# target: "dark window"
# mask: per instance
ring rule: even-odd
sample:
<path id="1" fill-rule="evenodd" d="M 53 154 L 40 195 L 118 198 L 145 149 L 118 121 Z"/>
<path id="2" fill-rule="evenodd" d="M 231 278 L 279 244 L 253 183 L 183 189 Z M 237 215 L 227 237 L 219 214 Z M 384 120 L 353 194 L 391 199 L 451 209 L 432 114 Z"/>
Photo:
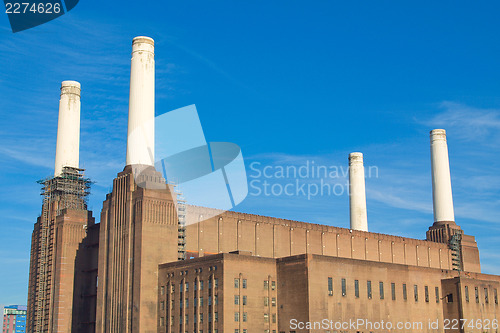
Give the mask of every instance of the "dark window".
<path id="1" fill-rule="evenodd" d="M 242 288 L 245 289 L 247 288 L 247 281 L 248 280 L 244 279 L 242 281 Z"/>
<path id="2" fill-rule="evenodd" d="M 478 287 L 475 287 L 475 293 L 476 303 L 479 303 L 479 291 Z"/>
<path id="3" fill-rule="evenodd" d="M 391 283 L 391 292 L 392 300 L 396 300 L 396 290 L 395 283 Z"/>
<path id="4" fill-rule="evenodd" d="M 439 303 L 440 298 L 439 291 L 439 287 L 435 287 L 435 291 L 436 303 Z"/>
<path id="5" fill-rule="evenodd" d="M 247 296 L 243 296 L 242 303 L 243 305 L 247 305 Z"/>
<path id="6" fill-rule="evenodd" d="M 488 293 L 488 289 L 486 288 L 484 288 L 485 302 L 485 303 L 489 303 Z"/>
<path id="7" fill-rule="evenodd" d="M 272 297 L 271 302 L 272 306 L 276 306 L 276 297 Z"/>
<path id="8" fill-rule="evenodd" d="M 239 295 L 234 295 L 234 303 L 235 305 L 239 305 L 239 301 L 240 297 Z"/>
<path id="9" fill-rule="evenodd" d="M 341 280 L 342 296 L 346 296 L 346 280 L 347 279 L 343 278 Z"/>
<path id="10" fill-rule="evenodd" d="M 406 284 L 403 284 L 403 298 L 406 302 L 407 298 L 407 288 Z"/>
<path id="11" fill-rule="evenodd" d="M 234 286 L 235 288 L 239 288 L 239 280 L 240 279 L 236 278 L 234 280 Z"/>
<path id="12" fill-rule="evenodd" d="M 271 285 L 272 290 L 275 290 L 276 288 L 276 283 L 277 282 L 273 281 L 272 280 Z"/>
<path id="13" fill-rule="evenodd" d="M 264 280 L 264 289 L 267 290 L 269 289 L 269 281 L 268 280 Z"/>
<path id="14" fill-rule="evenodd" d="M 370 300 L 372 297 L 372 288 L 371 281 L 367 281 L 367 296 Z"/>
<path id="15" fill-rule="evenodd" d="M 234 320 L 235 322 L 239 322 L 240 314 L 239 312 L 235 312 L 234 315 Z"/>
<path id="16" fill-rule="evenodd" d="M 356 280 L 354 282 L 355 293 L 355 297 L 358 298 L 359 298 L 359 282 L 360 281 Z"/>
<path id="17" fill-rule="evenodd" d="M 379 287 L 380 299 L 384 299 L 384 286 L 383 282 L 379 282 Z"/>
<path id="18" fill-rule="evenodd" d="M 425 302 L 429 302 L 429 291 L 428 286 L 426 286 L 424 287 L 425 295 Z"/>
<path id="19" fill-rule="evenodd" d="M 333 295 L 333 282 L 332 277 L 328 277 L 328 289 L 329 295 Z"/>
<path id="20" fill-rule="evenodd" d="M 494 289 L 494 298 L 495 304 L 498 304 L 498 298 L 497 289 Z"/>
<path id="21" fill-rule="evenodd" d="M 468 286 L 465 286 L 465 296 L 466 302 L 469 302 L 469 290 Z"/>
<path id="22" fill-rule="evenodd" d="M 416 303 L 418 300 L 418 286 L 416 285 L 414 285 L 414 297 Z"/>
<path id="23" fill-rule="evenodd" d="M 245 312 L 243 312 L 243 322 L 247 322 L 247 313 Z"/>

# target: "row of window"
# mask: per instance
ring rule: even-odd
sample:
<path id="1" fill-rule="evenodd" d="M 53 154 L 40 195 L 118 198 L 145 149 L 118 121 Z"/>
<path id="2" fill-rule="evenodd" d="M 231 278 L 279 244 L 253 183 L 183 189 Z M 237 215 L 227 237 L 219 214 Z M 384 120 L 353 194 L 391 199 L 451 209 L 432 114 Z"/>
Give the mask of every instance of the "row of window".
<path id="1" fill-rule="evenodd" d="M 484 288 L 483 291 L 484 297 L 484 301 L 485 303 L 489 303 L 489 292 L 488 288 Z M 480 303 L 480 296 L 479 287 L 475 286 L 475 297 L 476 303 Z M 466 302 L 470 302 L 469 295 L 469 287 L 465 285 L 465 298 Z M 498 305 L 498 296 L 497 289 L 495 288 L 493 289 L 494 303 Z"/>
<path id="2" fill-rule="evenodd" d="M 199 314 L 195 314 L 192 316 L 194 324 L 200 323 L 200 324 L 204 322 L 204 315 L 205 314 L 201 313 Z M 189 324 L 189 318 L 190 318 L 188 314 L 184 315 L 180 315 L 179 318 L 179 323 L 181 324 L 185 324 L 185 325 Z M 212 313 L 208 313 L 208 322 L 218 322 L 218 312 L 214 312 L 213 316 L 212 317 Z M 175 322 L 175 317 L 171 315 L 170 319 L 170 323 L 169 321 L 170 326 L 173 326 Z M 165 326 L 165 317 L 160 317 L 160 326 Z"/>
<path id="3" fill-rule="evenodd" d="M 180 270 L 179 275 L 183 276 L 188 275 L 188 271 L 186 269 L 185 271 L 181 271 Z M 196 268 L 195 271 L 196 274 L 202 273 L 203 269 L 201 268 Z M 210 266 L 209 269 L 209 271 L 215 271 L 217 270 L 217 266 Z M 174 277 L 175 274 L 173 273 L 166 273 L 167 277 Z"/>
<path id="4" fill-rule="evenodd" d="M 200 290 L 200 291 L 204 290 L 204 281 L 195 279 L 194 283 L 193 284 L 193 288 L 195 291 Z M 179 292 L 189 292 L 189 282 L 180 282 L 179 285 Z M 217 288 L 218 288 L 218 278 L 214 278 L 213 281 L 213 286 L 212 283 L 212 279 L 208 279 L 208 289 L 212 289 L 212 287 Z M 169 285 L 170 293 L 174 293 L 175 291 L 175 283 L 174 285 L 173 283 Z M 160 294 L 163 295 L 165 294 L 165 286 L 161 286 L 160 289 Z"/>
<path id="5" fill-rule="evenodd" d="M 347 283 L 345 278 L 341 278 L 341 293 L 343 297 L 347 296 Z M 379 282 L 379 295 L 380 299 L 385 299 L 384 282 Z M 328 291 L 330 296 L 333 296 L 333 278 L 328 276 Z M 367 283 L 367 296 L 370 300 L 372 297 L 372 281 L 368 280 Z M 359 298 L 359 280 L 354 280 L 354 294 L 356 298 Z M 391 296 L 392 300 L 396 300 L 396 287 L 395 283 L 391 283 Z M 415 302 L 419 301 L 418 286 L 416 283 L 413 287 L 414 291 L 413 293 Z M 402 283 L 402 291 L 403 299 L 407 301 L 407 285 Z M 424 291 L 425 301 L 429 303 L 429 287 L 424 285 Z M 440 299 L 439 287 L 435 287 L 435 299 L 436 303 L 439 303 Z M 484 299 L 485 303 L 489 303 L 489 295 L 488 288 L 484 288 Z M 479 287 L 475 287 L 475 295 L 476 303 L 480 303 Z M 497 290 L 495 287 L 493 290 L 495 304 L 498 304 L 498 295 Z M 469 302 L 469 291 L 468 286 L 465 286 L 465 296 L 466 302 Z M 451 294 L 447 296 L 448 302 L 453 302 L 453 298 Z"/>
<path id="6" fill-rule="evenodd" d="M 240 288 L 240 278 L 235 278 L 234 281 L 234 287 L 236 288 Z M 247 279 L 241 279 L 241 287 L 244 289 L 248 288 L 247 287 Z M 269 283 L 270 281 L 266 280 L 263 281 L 264 289 L 267 290 L 269 289 Z M 276 281 L 271 281 L 271 285 L 271 289 L 274 290 L 276 289 Z"/>
<path id="7" fill-rule="evenodd" d="M 235 312 L 234 315 L 234 320 L 235 322 L 239 322 L 240 320 L 240 312 Z M 243 312 L 241 317 L 243 322 L 247 322 L 248 317 L 246 312 Z M 264 313 L 263 317 L 265 323 L 269 323 L 269 315 L 268 313 Z M 271 315 L 271 319 L 272 323 L 276 323 L 277 321 L 277 316 L 275 313 Z"/>
<path id="8" fill-rule="evenodd" d="M 204 304 L 204 300 L 203 296 L 198 297 L 200 298 L 194 297 L 193 307 L 195 308 L 198 306 L 202 308 Z M 211 306 L 212 304 L 217 305 L 218 305 L 218 295 L 215 295 L 212 302 L 212 297 L 208 297 L 208 305 Z M 189 308 L 189 298 L 185 298 L 185 302 L 182 302 L 182 298 L 179 302 L 179 306 L 182 310 L 183 307 L 188 308 Z M 165 310 L 165 307 L 168 311 L 169 305 L 164 303 L 166 302 L 165 301 L 160 301 L 160 310 Z M 174 308 L 174 299 L 170 300 L 170 309 Z"/>
<path id="9" fill-rule="evenodd" d="M 341 293 L 343 297 L 347 296 L 347 282 L 345 278 L 341 278 Z M 366 284 L 367 298 L 370 299 L 373 297 L 372 285 L 372 281 L 368 280 Z M 379 299 L 385 299 L 385 293 L 384 282 L 379 282 Z M 359 285 L 359 280 L 354 280 L 354 295 L 356 298 L 360 298 Z M 333 296 L 333 278 L 328 276 L 328 292 L 330 296 Z M 391 282 L 391 299 L 396 301 L 396 284 Z M 402 295 L 404 300 L 406 301 L 408 297 L 407 286 L 406 284 L 402 284 Z M 419 299 L 418 286 L 414 285 L 414 290 L 413 295 L 416 303 Z M 436 303 L 439 303 L 440 299 L 439 287 L 435 287 L 435 299 Z M 425 286 L 424 290 L 425 296 L 425 301 L 429 303 L 429 287 Z"/>
<path id="10" fill-rule="evenodd" d="M 234 295 L 234 304 L 236 305 L 240 305 L 240 297 L 242 305 L 247 305 L 247 296 L 245 295 L 244 294 L 241 298 L 240 295 Z M 264 306 L 269 306 L 269 302 L 270 298 L 266 296 L 265 298 L 264 296 Z M 272 297 L 271 300 L 271 304 L 272 306 L 276 306 L 276 297 Z"/>

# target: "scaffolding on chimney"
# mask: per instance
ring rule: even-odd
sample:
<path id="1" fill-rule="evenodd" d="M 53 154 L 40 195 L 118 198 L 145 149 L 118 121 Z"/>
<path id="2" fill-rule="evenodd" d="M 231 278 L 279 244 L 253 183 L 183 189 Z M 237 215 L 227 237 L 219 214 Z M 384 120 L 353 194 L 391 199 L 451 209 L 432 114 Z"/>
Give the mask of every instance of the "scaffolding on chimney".
<path id="1" fill-rule="evenodd" d="M 461 271 L 463 270 L 462 263 L 461 248 L 462 234 L 462 230 L 452 230 L 452 234 L 449 240 L 449 248 L 451 249 L 452 263 L 453 270 Z"/>
<path id="2" fill-rule="evenodd" d="M 40 218 L 38 272 L 38 280 L 36 290 L 36 311 L 34 332 L 44 332 L 48 330 L 49 323 L 47 322 L 50 303 L 51 277 L 51 271 L 52 265 L 51 261 L 53 249 L 52 244 L 52 237 L 54 230 L 55 217 L 59 215 L 65 208 L 86 210 L 87 206 L 87 198 L 90 192 L 91 181 L 83 175 L 83 169 L 68 167 L 64 167 L 60 176 L 37 181 L 37 183 L 42 184 L 41 193 L 43 197 L 42 213 Z"/>
<path id="3" fill-rule="evenodd" d="M 178 260 L 186 260 L 186 201 L 181 190 L 176 182 L 170 180 L 169 185 L 172 185 L 173 191 L 176 195 L 176 203 L 178 223 L 178 245 L 177 249 L 178 255 Z"/>

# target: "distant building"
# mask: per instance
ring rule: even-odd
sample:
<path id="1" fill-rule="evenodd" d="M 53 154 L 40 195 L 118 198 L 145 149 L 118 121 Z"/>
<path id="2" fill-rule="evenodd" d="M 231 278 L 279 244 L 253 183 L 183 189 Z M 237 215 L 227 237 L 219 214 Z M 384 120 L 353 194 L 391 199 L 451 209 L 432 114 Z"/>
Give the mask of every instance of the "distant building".
<path id="1" fill-rule="evenodd" d="M 27 307 L 20 305 L 11 305 L 9 306 L 5 306 L 3 312 L 3 324 L 2 333 L 22 333 L 26 332 L 26 323 Z"/>

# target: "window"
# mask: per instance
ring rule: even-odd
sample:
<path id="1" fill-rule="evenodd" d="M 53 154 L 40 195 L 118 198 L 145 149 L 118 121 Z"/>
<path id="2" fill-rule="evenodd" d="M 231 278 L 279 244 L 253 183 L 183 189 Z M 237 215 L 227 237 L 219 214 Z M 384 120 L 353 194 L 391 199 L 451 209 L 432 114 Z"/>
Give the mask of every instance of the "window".
<path id="1" fill-rule="evenodd" d="M 235 312 L 234 315 L 234 320 L 235 322 L 239 322 L 240 314 L 239 312 Z"/>
<path id="2" fill-rule="evenodd" d="M 272 281 L 271 285 L 271 289 L 274 290 L 276 289 L 276 281 Z"/>
<path id="3" fill-rule="evenodd" d="M 208 288 L 211 289 L 212 289 L 212 281 L 213 280 L 209 279 L 208 284 Z"/>
<path id="4" fill-rule="evenodd" d="M 239 305 L 239 301 L 240 297 L 239 295 L 235 295 L 234 298 L 234 303 L 235 305 Z"/>
<path id="5" fill-rule="evenodd" d="M 328 292 L 331 297 L 333 294 L 333 282 L 332 277 L 328 277 Z"/>
<path id="6" fill-rule="evenodd" d="M 436 303 L 439 303 L 440 298 L 439 291 L 439 287 L 435 287 L 435 291 Z"/>
<path id="7" fill-rule="evenodd" d="M 160 303 L 160 310 L 164 310 L 165 308 L 165 303 L 166 302 L 162 301 Z"/>
<path id="8" fill-rule="evenodd" d="M 185 318 L 185 323 L 188 324 L 189 320 L 188 321 L 189 317 L 186 313 Z"/>
<path id="9" fill-rule="evenodd" d="M 185 307 L 188 308 L 189 306 L 189 301 L 187 297 L 185 300 Z"/>
<path id="10" fill-rule="evenodd" d="M 488 293 L 488 289 L 486 288 L 484 288 L 485 302 L 485 303 L 489 303 Z"/>
<path id="11" fill-rule="evenodd" d="M 194 290 L 196 291 L 198 288 L 198 283 L 197 279 L 195 279 L 194 284 Z"/>
<path id="12" fill-rule="evenodd" d="M 384 286 L 383 282 L 379 282 L 379 287 L 380 299 L 384 299 Z"/>
<path id="13" fill-rule="evenodd" d="M 495 304 L 498 304 L 498 298 L 497 289 L 494 289 L 494 298 Z"/>
<path id="14" fill-rule="evenodd" d="M 187 281 L 185 284 L 185 291 L 188 292 L 189 290 L 189 284 Z"/>
<path id="15" fill-rule="evenodd" d="M 479 303 L 479 291 L 478 287 L 475 287 L 475 293 L 476 303 Z"/>
<path id="16" fill-rule="evenodd" d="M 269 322 L 269 314 L 268 313 L 264 313 L 264 322 L 267 323 Z"/>
<path id="17" fill-rule="evenodd" d="M 465 296 L 466 302 L 469 302 L 469 290 L 468 286 L 465 286 Z"/>
<path id="18" fill-rule="evenodd" d="M 346 296 L 346 279 L 344 278 L 341 279 L 341 284 L 342 296 Z"/>
<path id="19" fill-rule="evenodd" d="M 406 302 L 407 298 L 407 288 L 406 284 L 403 284 L 403 298 Z"/>
<path id="20" fill-rule="evenodd" d="M 235 278 L 234 281 L 234 286 L 235 288 L 239 288 L 239 281 L 241 281 L 237 278 Z"/>
<path id="21" fill-rule="evenodd" d="M 195 307 L 196 308 L 198 304 L 198 300 L 197 297 L 194 297 L 193 307 Z"/>
<path id="22" fill-rule="evenodd" d="M 160 326 L 164 326 L 164 317 L 160 317 Z"/>
<path id="23" fill-rule="evenodd" d="M 163 286 L 161 286 L 161 295 L 164 295 L 165 291 L 165 287 Z"/>
<path id="24" fill-rule="evenodd" d="M 243 329 L 243 333 L 247 333 L 247 329 Z"/>
<path id="25" fill-rule="evenodd" d="M 218 312 L 214 312 L 214 322 L 218 322 Z"/>
<path id="26" fill-rule="evenodd" d="M 247 305 L 247 296 L 243 296 L 242 303 L 243 305 Z"/>
<path id="27" fill-rule="evenodd" d="M 179 289 L 180 292 L 183 292 L 184 288 L 183 290 L 183 284 L 181 281 Z"/>
<path id="28" fill-rule="evenodd" d="M 396 292 L 395 283 L 391 283 L 391 292 L 392 300 L 396 300 Z"/>
<path id="29" fill-rule="evenodd" d="M 203 313 L 200 313 L 199 316 L 199 322 L 202 323 L 203 323 Z"/>
<path id="30" fill-rule="evenodd" d="M 239 333 L 239 329 L 235 329 L 234 332 L 235 333 Z"/>
<path id="31" fill-rule="evenodd" d="M 358 298 L 359 298 L 359 281 L 357 280 L 354 281 L 355 297 Z"/>
<path id="32" fill-rule="evenodd" d="M 269 281 L 265 280 L 264 281 L 264 289 L 268 290 L 269 288 Z"/>
<path id="33" fill-rule="evenodd" d="M 247 288 L 247 281 L 248 280 L 244 279 L 242 281 L 242 288 L 245 289 Z"/>
<path id="34" fill-rule="evenodd" d="M 418 286 L 416 285 L 414 285 L 414 297 L 416 303 L 418 300 Z"/>
<path id="35" fill-rule="evenodd" d="M 203 280 L 200 280 L 199 283 L 200 291 L 203 290 L 203 284 L 204 286 Z"/>
<path id="36" fill-rule="evenodd" d="M 215 295 L 214 298 L 214 304 L 217 305 L 218 305 L 218 295 Z M 244 296 L 244 303 L 243 303 L 245 306 L 245 297 L 247 296 Z"/>
<path id="37" fill-rule="evenodd" d="M 247 313 L 245 312 L 243 312 L 243 322 L 247 322 Z"/>
<path id="38" fill-rule="evenodd" d="M 367 296 L 370 300 L 372 297 L 372 290 L 371 281 L 367 281 Z"/>
<path id="39" fill-rule="evenodd" d="M 426 286 L 424 287 L 425 293 L 425 302 L 429 302 L 429 291 L 428 286 Z"/>
<path id="40" fill-rule="evenodd" d="M 276 306 L 276 297 L 272 297 L 271 302 L 272 306 Z"/>
<path id="41" fill-rule="evenodd" d="M 276 314 L 272 314 L 272 323 L 276 323 Z"/>
<path id="42" fill-rule="evenodd" d="M 269 304 L 269 297 L 264 297 L 264 306 L 268 306 Z"/>
<path id="43" fill-rule="evenodd" d="M 200 307 L 204 306 L 203 305 L 203 296 L 200 296 Z"/>
<path id="44" fill-rule="evenodd" d="M 218 288 L 218 278 L 215 278 L 214 281 L 214 287 L 217 288 Z"/>
<path id="45" fill-rule="evenodd" d="M 211 306 L 212 304 L 212 298 L 213 297 L 209 296 L 208 301 L 208 305 Z"/>

